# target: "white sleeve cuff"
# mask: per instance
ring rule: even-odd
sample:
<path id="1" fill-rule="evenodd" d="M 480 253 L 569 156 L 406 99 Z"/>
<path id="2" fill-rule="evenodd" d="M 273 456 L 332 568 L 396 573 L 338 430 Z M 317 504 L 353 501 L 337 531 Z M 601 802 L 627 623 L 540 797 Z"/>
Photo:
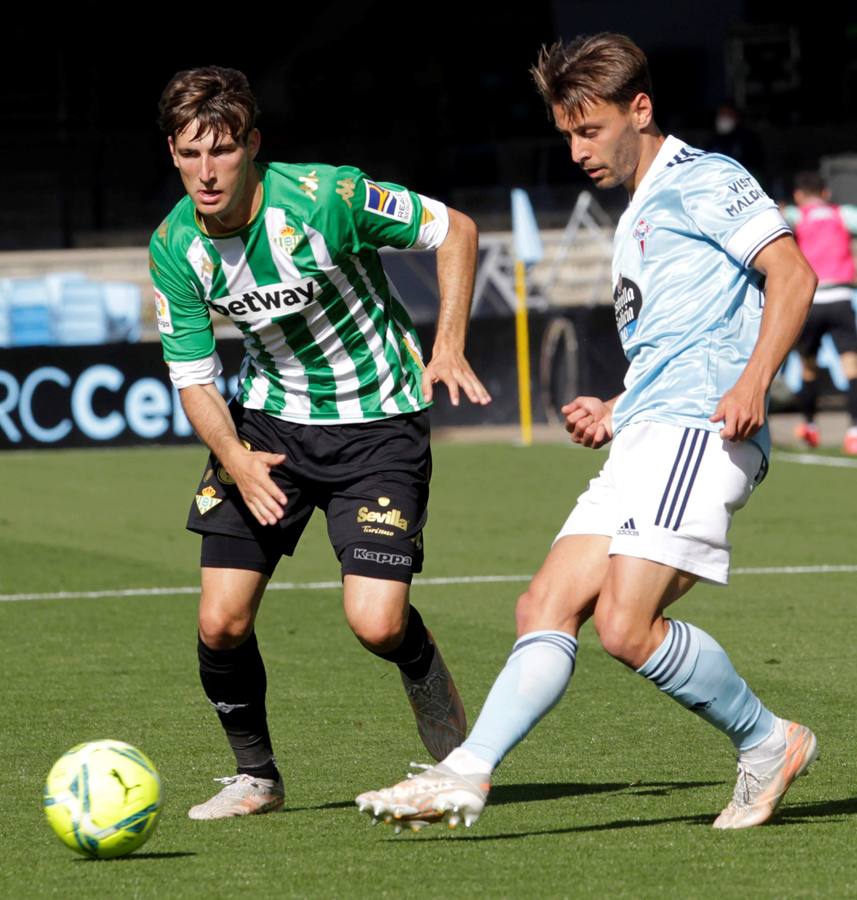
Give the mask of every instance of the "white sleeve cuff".
<path id="1" fill-rule="evenodd" d="M 791 230 L 778 209 L 769 208 L 764 210 L 742 225 L 726 242 L 725 247 L 727 253 L 746 267 L 750 265 L 755 257 L 763 247 L 782 234 L 791 234 Z"/>
<path id="2" fill-rule="evenodd" d="M 198 360 L 188 361 L 168 361 L 171 382 L 178 390 L 195 384 L 204 384 L 213 383 L 216 377 L 222 373 L 223 369 L 219 356 L 216 351 L 211 355 Z"/>
<path id="3" fill-rule="evenodd" d="M 417 238 L 410 249 L 433 250 L 438 249 L 446 238 L 449 228 L 449 217 L 447 207 L 440 201 L 418 194 L 423 208 L 422 220 Z"/>

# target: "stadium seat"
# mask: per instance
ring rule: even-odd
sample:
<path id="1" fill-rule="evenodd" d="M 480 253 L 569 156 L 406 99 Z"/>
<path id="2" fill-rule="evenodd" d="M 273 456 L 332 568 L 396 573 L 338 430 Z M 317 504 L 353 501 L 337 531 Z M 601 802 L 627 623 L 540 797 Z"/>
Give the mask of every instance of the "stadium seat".
<path id="1" fill-rule="evenodd" d="M 108 322 L 104 299 L 104 290 L 100 283 L 85 281 L 69 281 L 62 285 L 61 302 L 57 310 L 55 325 L 57 342 L 62 345 L 79 345 L 105 343 L 108 339 Z"/>
<path id="2" fill-rule="evenodd" d="M 55 334 L 53 326 L 53 314 L 49 287 L 43 278 L 12 279 L 9 284 L 8 299 L 8 323 L 9 345 L 14 346 L 38 346 L 55 344 Z"/>
<path id="3" fill-rule="evenodd" d="M 140 289 L 135 284 L 120 282 L 106 282 L 102 284 L 105 307 L 108 323 L 108 340 L 118 342 L 138 342 L 140 338 L 142 301 Z"/>
<path id="4" fill-rule="evenodd" d="M 0 280 L 0 347 L 9 347 L 11 342 L 9 323 L 9 306 L 8 297 L 10 281 L 9 279 L 4 278 Z"/>

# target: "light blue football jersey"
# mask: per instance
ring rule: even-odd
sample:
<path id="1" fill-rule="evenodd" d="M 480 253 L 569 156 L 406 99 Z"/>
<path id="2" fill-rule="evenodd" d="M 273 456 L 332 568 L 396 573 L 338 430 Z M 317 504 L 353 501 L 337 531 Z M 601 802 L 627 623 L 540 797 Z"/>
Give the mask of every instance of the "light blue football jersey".
<path id="1" fill-rule="evenodd" d="M 658 421 L 718 432 L 723 424 L 708 422 L 723 394 L 736 384 L 756 344 L 764 300 L 761 274 L 749 266 L 764 245 L 790 230 L 774 203 L 740 164 L 726 156 L 698 151 L 672 136 L 666 139 L 621 218 L 614 237 L 612 269 L 616 320 L 623 348 L 630 364 L 625 379 L 625 389 L 613 411 L 614 434 L 635 421 Z M 752 439 L 768 458 L 770 447 L 768 424 Z"/>

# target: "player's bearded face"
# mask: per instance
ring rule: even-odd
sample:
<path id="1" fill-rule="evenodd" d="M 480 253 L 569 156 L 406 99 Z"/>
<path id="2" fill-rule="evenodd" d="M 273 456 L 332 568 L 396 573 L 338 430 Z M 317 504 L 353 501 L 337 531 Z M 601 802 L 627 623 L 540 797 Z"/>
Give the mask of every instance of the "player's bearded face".
<path id="1" fill-rule="evenodd" d="M 243 144 L 226 132 L 217 138 L 211 130 L 197 136 L 197 124 L 195 120 L 169 141 L 170 151 L 186 191 L 191 198 L 199 214 L 205 217 L 207 225 L 213 225 L 214 230 L 227 231 L 242 227 L 250 219 L 258 181 L 251 163 L 259 149 L 259 133 L 254 129 Z"/>
<path id="2" fill-rule="evenodd" d="M 632 183 L 641 155 L 641 136 L 631 110 L 624 110 L 612 103 L 601 101 L 586 106 L 580 115 L 571 116 L 559 105 L 554 105 L 553 112 L 556 126 L 569 143 L 573 161 L 581 167 L 597 188 L 609 188 Z"/>

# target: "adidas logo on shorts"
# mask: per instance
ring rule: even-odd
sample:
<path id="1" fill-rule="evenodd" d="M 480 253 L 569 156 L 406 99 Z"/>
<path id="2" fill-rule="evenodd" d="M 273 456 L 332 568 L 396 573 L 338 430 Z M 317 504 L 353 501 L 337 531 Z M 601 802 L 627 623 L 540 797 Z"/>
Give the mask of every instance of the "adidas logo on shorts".
<path id="1" fill-rule="evenodd" d="M 628 519 L 616 532 L 617 535 L 639 536 L 639 532 L 636 528 L 633 517 Z"/>

